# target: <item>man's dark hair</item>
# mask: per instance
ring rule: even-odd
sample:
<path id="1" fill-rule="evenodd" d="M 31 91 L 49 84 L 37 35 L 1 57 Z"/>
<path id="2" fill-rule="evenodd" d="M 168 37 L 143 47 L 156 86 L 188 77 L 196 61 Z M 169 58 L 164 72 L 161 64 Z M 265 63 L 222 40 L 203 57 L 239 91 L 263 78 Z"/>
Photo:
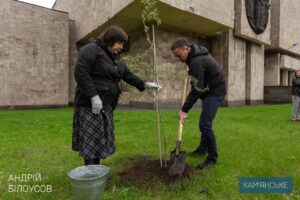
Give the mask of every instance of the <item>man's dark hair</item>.
<path id="1" fill-rule="evenodd" d="M 115 43 L 117 42 L 121 42 L 126 43 L 128 40 L 128 36 L 124 30 L 118 26 L 111 26 L 107 28 L 103 31 L 103 33 L 97 38 L 99 39 L 107 46 L 111 46 Z"/>
<path id="2" fill-rule="evenodd" d="M 171 47 L 171 49 L 172 51 L 176 49 L 177 48 L 181 48 L 185 46 L 189 46 L 188 40 L 186 38 L 182 37 L 177 37 L 179 38 L 176 38 Z"/>

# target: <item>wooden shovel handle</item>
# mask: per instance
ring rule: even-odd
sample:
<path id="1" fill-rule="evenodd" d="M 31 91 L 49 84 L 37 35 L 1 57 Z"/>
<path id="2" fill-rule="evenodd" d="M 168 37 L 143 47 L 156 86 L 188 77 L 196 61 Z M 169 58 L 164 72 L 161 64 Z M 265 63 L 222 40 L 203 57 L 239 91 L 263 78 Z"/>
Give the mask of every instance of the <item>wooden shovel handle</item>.
<path id="1" fill-rule="evenodd" d="M 182 101 L 181 103 L 182 107 L 185 101 L 185 99 L 187 95 L 188 81 L 189 81 L 188 74 L 187 74 L 184 81 L 184 87 L 182 97 Z"/>
<path id="2" fill-rule="evenodd" d="M 178 141 L 181 141 L 182 137 L 183 125 L 183 124 L 180 120 L 179 122 L 178 135 Z"/>
<path id="3" fill-rule="evenodd" d="M 187 94 L 188 80 L 188 75 L 186 75 L 184 84 L 184 88 L 182 98 L 182 105 L 183 105 Z M 178 141 L 181 141 L 182 136 L 183 124 L 179 119 L 178 137 Z"/>

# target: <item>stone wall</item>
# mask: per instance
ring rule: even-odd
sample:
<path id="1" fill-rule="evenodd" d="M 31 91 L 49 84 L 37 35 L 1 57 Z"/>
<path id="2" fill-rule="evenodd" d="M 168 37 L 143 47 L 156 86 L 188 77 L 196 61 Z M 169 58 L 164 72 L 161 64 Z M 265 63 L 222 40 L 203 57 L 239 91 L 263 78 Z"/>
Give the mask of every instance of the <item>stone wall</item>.
<path id="1" fill-rule="evenodd" d="M 234 36 L 233 30 L 228 30 L 218 36 L 206 39 L 211 41 L 211 53 L 221 65 L 227 84 L 227 93 L 224 104 L 228 106 L 236 106 L 248 104 L 263 104 L 264 78 L 264 47 L 255 43 L 247 42 L 243 39 Z M 160 81 L 159 81 L 164 87 L 161 92 L 161 98 L 162 102 L 175 107 L 180 104 L 180 101 L 183 87 L 184 65 L 177 62 L 170 51 L 169 52 L 170 45 L 175 38 L 179 36 L 185 36 L 193 43 L 197 44 L 199 41 L 199 35 L 194 33 L 175 29 L 172 27 L 160 28 L 156 33 L 157 49 L 157 63 L 159 63 L 158 68 L 163 73 L 165 69 L 170 74 L 179 74 L 179 77 L 167 80 L 168 74 L 163 74 Z"/>
<path id="2" fill-rule="evenodd" d="M 292 87 L 290 86 L 266 86 L 264 89 L 264 103 L 269 104 L 290 103 L 291 103 L 292 97 Z"/>
<path id="3" fill-rule="evenodd" d="M 264 47 L 260 45 L 250 42 L 235 36 L 232 29 L 230 29 L 217 36 L 212 39 L 212 55 L 216 58 L 223 68 L 223 70 L 227 85 L 227 94 L 224 102 L 226 106 L 238 106 L 248 104 L 259 104 L 263 103 L 264 75 Z"/>
<path id="4" fill-rule="evenodd" d="M 123 90 L 122 95 L 120 99 L 120 104 L 128 106 L 130 105 L 134 107 L 153 108 L 154 98 L 152 92 L 148 91 L 140 92 L 135 88 L 126 84 L 121 84 L 127 89 Z M 131 59 L 136 59 L 136 57 L 144 53 L 147 48 L 149 48 L 148 44 L 146 40 L 146 36 L 144 33 L 143 27 L 141 27 L 132 32 L 128 33 L 130 40 L 130 45 L 129 43 L 130 48 L 128 52 L 123 56 L 126 61 L 126 57 L 131 57 Z M 153 66 L 151 62 L 153 58 L 153 54 L 149 54 L 147 55 L 137 61 L 134 61 L 134 64 L 130 63 L 128 65 L 130 71 L 139 77 L 144 80 L 153 81 L 151 74 L 143 73 L 145 67 L 149 71 L 153 71 Z M 130 64 L 133 66 L 130 68 Z"/>
<path id="5" fill-rule="evenodd" d="M 112 17 L 122 9 L 132 2 L 133 0 L 91 0 L 87 1 L 73 0 L 57 0 L 53 7 L 54 9 L 63 11 L 68 12 L 71 19 L 76 21 L 76 29 L 78 32 L 78 38 L 80 39 L 92 31 Z"/>
<path id="6" fill-rule="evenodd" d="M 281 0 L 280 3 L 280 20 L 279 47 L 285 49 L 289 49 L 287 50 L 291 52 L 300 55 L 300 25 L 299 21 L 300 17 L 300 1 L 296 0 Z M 290 47 L 293 43 L 298 43 L 298 46 L 291 48 Z"/>
<path id="7" fill-rule="evenodd" d="M 187 38 L 191 44 L 198 44 L 198 35 L 192 32 L 182 30 L 170 27 L 162 27 L 156 31 L 157 61 L 157 70 L 159 74 L 159 80 L 164 87 L 161 91 L 161 98 L 163 102 L 164 107 L 170 107 L 179 108 L 181 107 L 181 103 L 184 85 L 184 80 L 186 75 L 187 75 L 186 71 L 187 67 L 186 64 L 181 63 L 174 57 L 172 52 L 170 49 L 171 45 L 177 37 L 182 36 Z M 188 87 L 188 92 L 190 89 Z"/>
<path id="8" fill-rule="evenodd" d="M 290 48 L 293 43 L 300 42 L 299 34 L 300 30 L 299 19 L 300 2 L 296 0 L 272 0 L 270 21 L 264 34 L 257 35 L 253 32 L 246 17 L 244 0 L 217 1 L 193 0 L 186 1 L 174 0 L 160 0 L 158 7 L 169 9 L 171 13 L 181 13 L 181 24 L 187 18 L 187 23 L 207 22 L 207 28 L 203 25 L 196 28 L 198 34 L 180 26 L 175 27 L 171 24 L 177 22 L 175 16 L 162 15 L 169 23 L 164 23 L 156 30 L 157 62 L 158 79 L 163 88 L 160 93 L 160 99 L 164 108 L 179 107 L 183 87 L 184 73 L 184 65 L 176 61 L 169 49 L 174 39 L 179 36 L 185 36 L 193 43 L 199 43 L 199 38 L 206 36 L 204 40 L 209 40 L 212 55 L 217 59 L 223 68 L 228 90 L 224 103 L 229 106 L 260 103 L 263 95 L 263 85 L 269 86 L 289 85 L 292 70 L 300 69 L 299 63 L 300 45 Z M 70 12 L 70 22 L 67 13 L 52 10 L 12 0 L 1 1 L 0 10 L 0 58 L 0 106 L 53 105 L 66 105 L 73 102 L 76 83 L 74 79 L 74 68 L 78 53 L 76 43 L 84 37 L 90 36 L 106 26 L 108 21 L 122 23 L 131 28 L 135 27 L 135 31 L 129 32 L 131 40 L 131 50 L 129 54 L 134 55 L 146 48 L 146 39 L 140 19 L 140 4 L 131 0 L 110 1 L 102 0 L 92 0 L 88 2 L 71 0 L 57 0 L 54 9 Z M 140 105 L 153 108 L 154 98 L 151 92 L 140 93 L 133 88 L 133 92 L 123 92 L 120 103 L 128 105 Z M 148 65 L 153 67 L 153 55 L 149 55 L 147 59 Z M 264 53 L 264 47 L 254 43 L 268 44 L 266 57 Z M 149 73 L 144 79 L 149 80 L 154 79 Z M 219 31 L 228 28 L 236 28 L 225 31 Z M 211 31 L 204 33 L 206 29 Z"/>
<path id="9" fill-rule="evenodd" d="M 198 44 L 198 36 L 197 34 L 172 27 L 164 26 L 155 29 L 156 53 L 156 58 L 158 77 L 158 81 L 162 88 L 160 91 L 160 103 L 162 108 L 180 108 L 182 96 L 185 75 L 186 65 L 177 61 L 177 60 L 173 55 L 170 49 L 171 44 L 177 37 L 182 36 L 187 37 L 191 43 Z M 146 91 L 142 93 L 138 92 L 135 88 L 130 92 L 123 92 L 122 97 L 120 103 L 124 105 L 128 105 L 136 107 L 155 108 L 155 100 L 154 95 L 151 91 Z M 134 56 L 144 51 L 148 46 L 145 34 L 143 34 L 143 28 L 140 28 L 135 31 L 129 34 L 131 42 L 130 46 L 130 55 Z M 144 60 L 148 63 L 150 70 L 154 70 L 153 59 L 153 54 L 149 54 L 151 55 Z M 146 80 L 155 81 L 152 73 L 145 76 Z M 196 106 L 195 107 L 199 106 L 199 102 Z M 152 38 L 152 31 L 151 36 Z"/>
<path id="10" fill-rule="evenodd" d="M 271 36 L 271 42 L 272 40 L 271 49 L 273 50 L 277 49 L 278 50 L 283 50 L 289 53 L 294 54 L 298 56 L 300 55 L 300 34 L 299 36 L 300 29 L 300 25 L 299 21 L 300 17 L 300 0 L 272 0 L 271 12 L 272 14 L 271 19 L 272 23 Z M 298 45 L 294 47 L 291 46 L 295 43 L 298 43 Z"/>
<path id="11" fill-rule="evenodd" d="M 0 107 L 11 106 L 9 107 L 18 106 L 67 105 L 69 100 L 68 90 L 69 92 L 69 61 L 68 52 L 69 28 L 68 13 L 60 12 L 16 1 L 8 0 L 1 0 L 0 9 L 0 103 Z"/>
<path id="12" fill-rule="evenodd" d="M 76 44 L 76 43 L 78 40 L 78 34 L 76 28 L 76 23 L 74 20 L 70 20 L 69 23 L 69 102 L 70 104 L 74 103 L 75 91 L 76 87 L 76 83 L 74 75 L 74 71 L 77 58 L 78 54 L 78 50 Z"/>
<path id="13" fill-rule="evenodd" d="M 281 68 L 283 68 L 291 70 L 299 70 L 300 68 L 300 59 L 298 58 L 293 57 L 286 55 L 281 55 Z"/>
<path id="14" fill-rule="evenodd" d="M 264 44 L 270 44 L 271 42 L 270 34 L 271 30 L 271 21 L 270 23 L 271 14 L 269 14 L 269 21 L 265 31 L 261 34 L 256 34 L 252 29 L 249 23 L 247 18 L 245 4 L 245 0 L 235 0 L 235 35 L 257 43 Z M 270 0 L 271 4 L 273 2 Z M 269 13 L 271 13 L 270 10 L 271 10 L 270 8 Z"/>
<path id="15" fill-rule="evenodd" d="M 191 0 L 187 1 L 177 0 L 159 0 L 172 6 L 195 14 L 211 20 L 217 22 L 231 28 L 235 27 L 234 26 L 234 0 L 225 0 L 227 1 L 213 0 L 208 1 L 206 0 Z"/>
<path id="16" fill-rule="evenodd" d="M 276 53 L 274 54 L 266 54 L 265 61 L 266 65 L 265 63 L 264 81 L 264 85 L 267 86 L 279 86 L 280 84 L 280 54 Z"/>
<path id="17" fill-rule="evenodd" d="M 265 86 L 278 86 L 282 85 L 286 86 L 291 85 L 291 79 L 293 75 L 293 72 L 300 69 L 300 61 L 298 58 L 283 54 L 277 53 L 274 53 L 270 54 L 266 54 L 265 61 L 265 71 L 264 80 Z"/>
<path id="18" fill-rule="evenodd" d="M 271 11 L 271 34 L 270 36 L 271 40 L 271 44 L 273 48 L 278 48 L 279 46 L 279 36 L 280 30 L 280 0 L 272 0 Z M 268 46 L 267 48 L 269 48 Z"/>
<path id="19" fill-rule="evenodd" d="M 139 1 L 129 0 L 120 0 L 116 1 L 110 0 L 91 0 L 87 3 L 86 1 L 68 0 L 57 0 L 54 6 L 54 9 L 61 10 L 69 13 L 71 19 L 76 21 L 76 28 L 78 31 L 80 42 L 84 43 L 92 36 L 98 35 L 104 28 L 110 25 L 118 25 L 122 27 L 127 31 L 131 31 L 142 25 L 142 21 L 141 17 L 142 7 Z M 234 27 L 234 0 L 221 1 L 215 0 L 210 1 L 202 0 L 178 1 L 180 0 L 160 0 L 157 4 L 163 23 L 188 30 L 193 31 L 197 30 L 206 35 L 213 34 L 215 32 Z"/>

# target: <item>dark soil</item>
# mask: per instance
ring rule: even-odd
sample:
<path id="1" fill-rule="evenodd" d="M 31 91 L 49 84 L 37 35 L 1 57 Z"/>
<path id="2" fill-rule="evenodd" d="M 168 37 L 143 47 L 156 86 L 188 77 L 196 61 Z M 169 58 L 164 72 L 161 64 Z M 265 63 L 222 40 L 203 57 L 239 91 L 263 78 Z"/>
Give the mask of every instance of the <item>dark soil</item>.
<path id="1" fill-rule="evenodd" d="M 133 184 L 138 187 L 153 186 L 157 184 L 157 182 L 161 182 L 166 185 L 170 185 L 183 180 L 189 179 L 195 171 L 196 170 L 192 167 L 186 164 L 184 174 L 180 177 L 170 177 L 168 173 L 168 168 L 163 167 L 161 168 L 159 160 L 151 160 L 149 157 L 145 156 L 141 156 L 137 157 L 133 157 L 129 158 L 132 164 L 129 168 L 119 173 L 119 175 L 121 179 L 132 184 Z"/>

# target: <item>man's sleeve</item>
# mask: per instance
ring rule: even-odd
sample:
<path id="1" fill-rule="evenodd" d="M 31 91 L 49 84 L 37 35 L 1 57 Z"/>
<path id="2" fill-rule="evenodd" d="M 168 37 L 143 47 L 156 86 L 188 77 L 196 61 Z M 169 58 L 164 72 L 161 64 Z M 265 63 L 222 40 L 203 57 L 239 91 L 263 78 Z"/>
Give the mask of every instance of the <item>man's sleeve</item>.
<path id="1" fill-rule="evenodd" d="M 195 62 L 193 63 L 192 64 L 192 68 L 194 71 L 195 76 L 194 78 L 196 82 L 195 84 L 196 88 L 195 88 L 198 93 L 203 93 L 204 91 L 204 75 L 205 69 L 201 62 L 197 63 Z"/>
<path id="2" fill-rule="evenodd" d="M 294 78 L 292 82 L 294 86 L 295 85 L 296 87 L 300 87 L 300 79 L 298 78 Z"/>
<path id="3" fill-rule="evenodd" d="M 91 97 L 97 95 L 97 92 L 90 74 L 92 68 L 96 61 L 96 49 L 92 48 L 92 46 L 86 46 L 81 49 L 76 63 L 74 75 L 75 75 L 75 79 L 77 83 L 77 87 L 81 90 L 79 91 L 83 92 L 86 96 Z"/>
<path id="4" fill-rule="evenodd" d="M 295 86 L 295 78 L 293 78 L 292 81 L 292 86 Z"/>
<path id="5" fill-rule="evenodd" d="M 183 106 L 182 107 L 182 111 L 187 113 L 192 107 L 200 97 L 201 95 L 204 91 L 204 71 L 205 69 L 200 62 L 193 62 L 190 67 L 191 73 L 191 80 L 192 86 L 191 90 L 188 95 Z"/>
<path id="6" fill-rule="evenodd" d="M 187 97 L 181 109 L 183 112 L 188 113 L 188 112 L 193 106 L 200 97 L 200 94 L 196 91 L 194 87 L 192 85 L 192 88 Z"/>

